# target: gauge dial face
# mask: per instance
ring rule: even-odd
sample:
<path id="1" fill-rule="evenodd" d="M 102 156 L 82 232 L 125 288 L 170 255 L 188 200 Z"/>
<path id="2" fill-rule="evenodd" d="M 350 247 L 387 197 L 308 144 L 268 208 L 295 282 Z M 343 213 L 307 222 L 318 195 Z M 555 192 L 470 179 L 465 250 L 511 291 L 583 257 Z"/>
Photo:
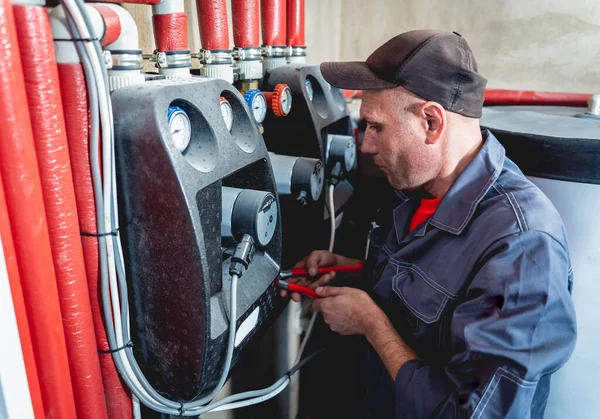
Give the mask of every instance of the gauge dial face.
<path id="1" fill-rule="evenodd" d="M 344 153 L 344 157 L 345 167 L 346 171 L 349 172 L 352 170 L 355 164 L 356 156 L 356 146 L 354 141 L 349 141 Z"/>
<path id="2" fill-rule="evenodd" d="M 221 97 L 220 100 L 220 108 L 223 119 L 228 130 L 229 131 L 231 131 L 233 123 L 233 111 L 231 105 L 229 101 L 223 97 Z"/>
<path id="3" fill-rule="evenodd" d="M 280 97 L 280 108 L 283 115 L 288 115 L 291 109 L 292 103 L 292 93 L 289 87 L 287 85 L 282 91 Z"/>
<path id="4" fill-rule="evenodd" d="M 312 174 L 310 183 L 311 189 L 311 197 L 313 201 L 317 201 L 321 196 L 324 184 L 325 168 L 321 161 L 318 161 L 314 169 Z"/>
<path id="5" fill-rule="evenodd" d="M 179 151 L 183 153 L 189 145 L 191 138 L 191 124 L 188 115 L 180 107 L 169 107 L 169 130 L 172 140 Z"/>
<path id="6" fill-rule="evenodd" d="M 254 118 L 257 123 L 261 124 L 264 120 L 266 116 L 267 112 L 267 102 L 265 97 L 262 92 L 257 92 L 252 99 L 252 103 L 250 104 Z"/>
<path id="7" fill-rule="evenodd" d="M 313 101 L 314 94 L 313 87 L 311 81 L 307 78 L 305 81 L 305 86 L 309 100 Z"/>

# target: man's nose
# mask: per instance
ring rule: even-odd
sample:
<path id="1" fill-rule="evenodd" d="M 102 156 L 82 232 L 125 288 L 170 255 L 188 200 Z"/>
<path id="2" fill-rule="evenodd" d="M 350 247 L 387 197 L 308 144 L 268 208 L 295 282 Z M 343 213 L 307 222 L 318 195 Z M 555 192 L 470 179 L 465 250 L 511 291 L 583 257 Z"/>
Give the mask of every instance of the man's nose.
<path id="1" fill-rule="evenodd" d="M 361 145 L 361 152 L 364 154 L 374 154 L 376 153 L 375 142 L 373 138 L 372 139 L 372 134 L 370 134 L 368 129 L 367 129 L 363 137 Z"/>

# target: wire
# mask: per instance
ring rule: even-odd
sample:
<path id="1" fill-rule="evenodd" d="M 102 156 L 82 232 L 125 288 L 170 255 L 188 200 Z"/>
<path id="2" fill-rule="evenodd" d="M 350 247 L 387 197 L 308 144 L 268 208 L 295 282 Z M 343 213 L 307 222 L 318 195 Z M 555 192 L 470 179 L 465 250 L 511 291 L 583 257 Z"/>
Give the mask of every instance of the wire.
<path id="1" fill-rule="evenodd" d="M 334 195 L 335 185 L 330 183 L 329 188 L 329 198 L 328 203 L 330 208 L 329 209 L 331 228 L 330 234 L 329 249 L 330 252 L 333 252 L 335 240 L 336 224 L 336 220 L 334 200 Z"/>

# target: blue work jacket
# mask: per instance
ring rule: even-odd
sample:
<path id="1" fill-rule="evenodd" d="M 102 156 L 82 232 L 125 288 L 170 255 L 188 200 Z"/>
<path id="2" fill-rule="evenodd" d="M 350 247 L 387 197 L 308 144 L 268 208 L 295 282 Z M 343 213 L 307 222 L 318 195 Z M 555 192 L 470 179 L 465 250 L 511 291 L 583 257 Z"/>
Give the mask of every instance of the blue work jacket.
<path id="1" fill-rule="evenodd" d="M 420 201 L 419 197 L 398 191 L 390 216 L 371 232 L 368 264 L 373 280 L 372 297 L 388 316 L 403 339 L 419 356 L 421 360 L 404 363 L 392 381 L 376 353 L 370 346 L 368 356 L 367 410 L 369 418 L 417 418 L 440 417 L 517 418 L 542 417 L 548 395 L 550 376 L 567 361 L 575 346 L 576 326 L 574 306 L 570 295 L 573 276 L 566 235 L 561 218 L 549 199 L 527 179 L 515 164 L 505 156 L 504 148 L 490 132 L 484 131 L 484 145 L 447 192 L 432 217 L 409 233 L 409 223 Z"/>

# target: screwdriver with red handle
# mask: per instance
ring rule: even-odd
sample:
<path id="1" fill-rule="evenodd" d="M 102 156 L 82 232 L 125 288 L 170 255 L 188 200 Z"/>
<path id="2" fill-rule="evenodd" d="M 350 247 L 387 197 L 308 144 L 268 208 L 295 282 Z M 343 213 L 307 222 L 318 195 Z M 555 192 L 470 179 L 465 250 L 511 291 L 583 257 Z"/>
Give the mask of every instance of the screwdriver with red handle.
<path id="1" fill-rule="evenodd" d="M 278 282 L 279 287 L 286 289 L 292 292 L 296 292 L 314 299 L 315 298 L 320 298 L 312 288 L 292 283 L 289 283 L 280 279 Z M 356 264 L 352 265 L 334 266 L 318 268 L 318 274 L 325 274 L 331 272 L 358 272 L 364 269 L 364 264 Z M 281 271 L 280 278 L 285 278 L 303 276 L 307 276 L 309 272 L 304 268 L 294 268 L 291 270 L 285 271 Z"/>

